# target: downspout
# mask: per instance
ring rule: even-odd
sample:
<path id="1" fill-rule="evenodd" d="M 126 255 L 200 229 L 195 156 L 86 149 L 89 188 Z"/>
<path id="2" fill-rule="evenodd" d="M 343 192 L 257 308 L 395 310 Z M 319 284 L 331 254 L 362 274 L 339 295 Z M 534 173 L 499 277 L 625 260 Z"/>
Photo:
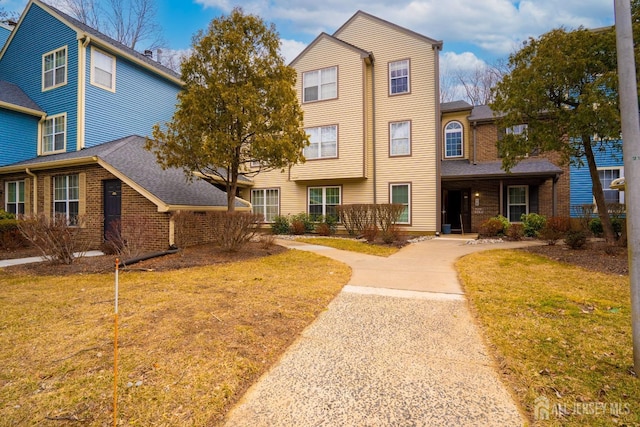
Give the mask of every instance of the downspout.
<path id="1" fill-rule="evenodd" d="M 29 168 L 26 168 L 25 171 L 31 178 L 32 176 L 33 183 L 32 199 L 33 206 L 32 204 L 33 215 L 37 214 L 37 175 L 32 172 Z"/>
<path id="2" fill-rule="evenodd" d="M 556 174 L 552 181 L 552 212 L 553 216 L 557 216 L 557 185 L 556 185 L 560 178 L 559 174 Z"/>
<path id="3" fill-rule="evenodd" d="M 436 195 L 436 204 L 435 202 L 436 210 L 435 214 L 436 222 L 436 229 L 434 230 L 437 234 L 441 230 L 442 224 L 442 216 L 440 211 L 443 210 L 442 201 L 442 178 L 441 174 L 442 152 L 442 120 L 440 105 L 440 85 L 439 81 L 440 77 L 439 66 L 439 52 L 443 46 L 442 41 L 432 46 L 435 52 L 434 57 L 434 72 L 435 76 L 434 83 L 434 99 L 436 103 L 435 113 L 436 139 Z"/>
<path id="4" fill-rule="evenodd" d="M 372 67 L 372 108 L 373 112 L 372 116 L 372 140 L 373 148 L 372 152 L 373 158 L 372 170 L 373 192 L 373 205 L 377 204 L 377 184 L 376 151 L 376 108 L 375 71 L 374 60 L 373 55 L 370 55 Z"/>
<path id="5" fill-rule="evenodd" d="M 86 77 L 86 47 L 90 44 L 91 40 L 90 36 L 85 33 L 78 36 L 78 98 L 77 121 L 77 127 L 76 150 L 82 150 L 85 146 L 85 99 Z"/>

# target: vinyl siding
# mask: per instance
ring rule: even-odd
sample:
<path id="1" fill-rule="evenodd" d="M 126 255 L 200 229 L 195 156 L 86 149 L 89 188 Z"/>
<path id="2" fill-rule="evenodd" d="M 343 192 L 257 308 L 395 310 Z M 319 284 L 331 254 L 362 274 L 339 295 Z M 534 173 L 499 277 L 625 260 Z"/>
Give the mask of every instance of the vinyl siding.
<path id="1" fill-rule="evenodd" d="M 471 111 L 461 111 L 463 112 L 447 113 L 443 113 L 441 132 L 441 140 L 443 145 L 442 150 L 443 161 L 445 158 L 445 129 L 448 123 L 454 121 L 458 121 L 463 127 L 463 158 L 454 158 L 457 160 L 464 159 L 468 160 L 472 158 L 472 133 L 470 124 L 468 122 L 468 117 Z"/>
<path id="2" fill-rule="evenodd" d="M 592 183 L 586 159 L 584 166 L 578 167 L 571 164 L 570 171 L 570 192 L 571 216 L 576 217 L 580 216 L 577 208 L 582 205 L 594 203 L 592 189 Z M 594 150 L 596 164 L 598 168 L 614 168 L 623 167 L 622 146 L 619 151 L 607 146 L 604 151 Z"/>
<path id="3" fill-rule="evenodd" d="M 0 166 L 6 165 L 36 157 L 37 153 L 35 142 L 38 136 L 38 124 L 39 118 L 37 117 L 1 108 L 0 109 Z"/>
<path id="4" fill-rule="evenodd" d="M 411 183 L 412 199 L 412 229 L 419 231 L 435 231 L 438 212 L 440 208 L 436 206 L 437 194 L 436 134 L 440 129 L 436 122 L 436 108 L 439 96 L 435 92 L 435 79 L 436 75 L 435 62 L 437 52 L 428 41 L 415 35 L 360 14 L 334 36 L 367 51 L 372 51 L 375 57 L 376 125 L 376 166 L 377 170 L 376 189 L 378 203 L 388 203 L 390 198 L 389 191 L 389 183 Z M 389 157 L 389 122 L 411 120 L 411 157 Z M 389 96 L 388 63 L 405 59 L 410 60 L 410 94 Z"/>
<path id="5" fill-rule="evenodd" d="M 12 39 L 0 61 L 0 75 L 2 79 L 17 85 L 50 116 L 63 113 L 67 113 L 67 151 L 75 151 L 77 138 L 77 101 L 78 53 L 76 35 L 74 31 L 36 5 L 32 3 L 19 27 L 15 29 L 15 33 Z M 42 55 L 65 46 L 67 47 L 67 84 L 47 91 L 42 91 Z"/>
<path id="6" fill-rule="evenodd" d="M 304 111 L 304 128 L 332 125 L 338 125 L 338 159 L 319 159 L 309 160 L 304 164 L 293 167 L 291 173 L 291 180 L 364 178 L 364 149 L 365 145 L 363 124 L 364 108 L 363 104 L 364 96 L 364 61 L 358 52 L 328 38 L 323 38 L 303 57 L 296 62 L 295 67 L 298 71 L 297 92 Z M 337 98 L 321 101 L 302 103 L 302 95 L 303 73 L 333 66 L 337 66 Z"/>
<path id="7" fill-rule="evenodd" d="M 170 120 L 174 112 L 180 87 L 161 78 L 127 60 L 116 56 L 116 76 L 115 93 L 91 84 L 91 46 L 87 46 L 86 50 L 85 117 L 85 146 L 89 147 L 130 135 L 151 136 L 152 126 L 159 122 L 165 122 Z"/>
<path id="8" fill-rule="evenodd" d="M 0 25 L 0 51 L 4 45 L 11 34 L 11 30 L 8 29 Z"/>

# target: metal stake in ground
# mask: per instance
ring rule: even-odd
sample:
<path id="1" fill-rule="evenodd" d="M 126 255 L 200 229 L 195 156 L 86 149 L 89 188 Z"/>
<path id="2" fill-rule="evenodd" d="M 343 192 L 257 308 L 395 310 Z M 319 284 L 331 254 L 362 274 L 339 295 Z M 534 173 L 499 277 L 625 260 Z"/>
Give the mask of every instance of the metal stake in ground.
<path id="1" fill-rule="evenodd" d="M 634 354 L 634 368 L 636 373 L 640 375 L 640 222 L 640 202 L 638 181 L 640 172 L 640 124 L 638 107 L 636 73 L 631 15 L 631 6 L 629 0 L 614 0 L 618 65 L 619 93 L 622 125 L 625 184 L 625 195 L 629 268 L 629 275 L 631 290 L 632 331 Z"/>
<path id="2" fill-rule="evenodd" d="M 119 259 L 116 258 L 115 263 L 115 299 L 114 322 L 114 374 L 113 397 L 113 426 L 116 427 L 117 425 L 117 382 L 118 360 L 118 308 L 119 274 Z"/>

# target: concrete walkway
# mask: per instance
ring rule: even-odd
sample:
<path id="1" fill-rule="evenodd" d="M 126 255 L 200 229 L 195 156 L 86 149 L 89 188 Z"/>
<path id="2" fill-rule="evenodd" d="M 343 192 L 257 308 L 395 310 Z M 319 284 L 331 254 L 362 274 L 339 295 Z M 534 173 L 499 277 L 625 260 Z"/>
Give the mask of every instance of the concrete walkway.
<path id="1" fill-rule="evenodd" d="M 42 262 L 46 261 L 45 257 L 39 256 L 31 257 L 15 259 L 0 260 L 0 268 L 18 265 Z M 84 257 L 100 256 L 105 254 L 100 251 L 87 251 L 83 253 L 74 253 L 74 257 L 86 256 Z"/>
<path id="2" fill-rule="evenodd" d="M 278 242 L 291 248 L 315 252 L 348 264 L 353 270 L 351 280 L 318 318 L 285 353 L 279 362 L 250 389 L 227 417 L 226 426 L 522 426 L 526 421 L 501 381 L 470 313 L 452 264 L 458 257 L 480 250 L 518 247 L 528 244 L 522 242 L 468 245 L 465 238 L 438 238 L 409 245 L 387 259 L 292 241 Z"/>

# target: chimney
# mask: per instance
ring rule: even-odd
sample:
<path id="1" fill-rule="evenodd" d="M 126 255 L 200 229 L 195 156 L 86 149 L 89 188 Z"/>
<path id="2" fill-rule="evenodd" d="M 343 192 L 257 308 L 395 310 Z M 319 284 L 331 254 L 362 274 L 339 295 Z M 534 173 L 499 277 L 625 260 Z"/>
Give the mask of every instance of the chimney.
<path id="1" fill-rule="evenodd" d="M 162 49 L 157 49 L 157 54 L 156 58 L 157 62 L 161 63 L 162 59 L 162 53 L 163 53 Z"/>
<path id="2" fill-rule="evenodd" d="M 151 50 L 145 50 L 143 54 L 146 57 L 152 59 L 153 57 L 153 51 Z"/>

